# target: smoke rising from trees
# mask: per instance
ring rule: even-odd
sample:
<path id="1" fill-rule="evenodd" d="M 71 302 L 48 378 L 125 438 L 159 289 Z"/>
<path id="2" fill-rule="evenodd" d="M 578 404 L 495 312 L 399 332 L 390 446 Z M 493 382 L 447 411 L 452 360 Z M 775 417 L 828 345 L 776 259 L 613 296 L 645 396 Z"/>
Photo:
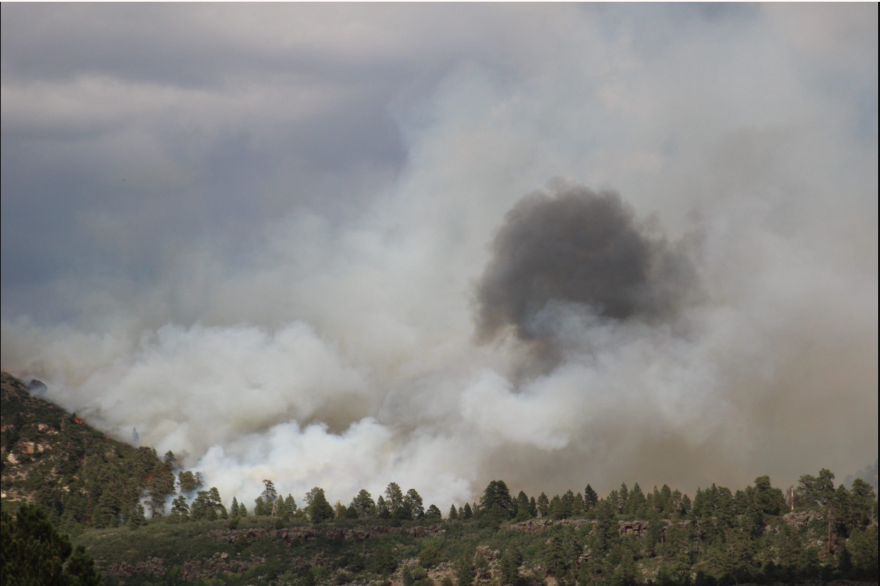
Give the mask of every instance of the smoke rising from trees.
<path id="1" fill-rule="evenodd" d="M 700 12 L 705 8 L 553 5 L 359 8 L 347 13 L 360 27 L 317 5 L 275 5 L 236 19 L 196 6 L 114 7 L 111 18 L 95 18 L 98 8 L 3 5 L 3 369 L 47 382 L 47 398 L 125 440 L 136 426 L 141 444 L 172 451 L 225 495 L 252 504 L 267 478 L 298 499 L 316 485 L 346 503 L 362 488 L 378 495 L 393 480 L 437 504 L 468 501 L 492 479 L 504 479 L 513 490 L 565 492 L 589 483 L 601 493 L 626 481 L 694 489 L 712 482 L 739 487 L 766 473 L 781 487 L 809 469 L 856 470 L 877 457 L 877 74 L 876 5 L 765 5 Z M 109 26 L 124 27 L 130 59 L 96 62 Z M 172 47 L 175 58 L 152 63 L 146 47 Z M 143 24 L 170 20 L 178 29 Z M 502 35 L 486 45 L 486 29 Z"/>

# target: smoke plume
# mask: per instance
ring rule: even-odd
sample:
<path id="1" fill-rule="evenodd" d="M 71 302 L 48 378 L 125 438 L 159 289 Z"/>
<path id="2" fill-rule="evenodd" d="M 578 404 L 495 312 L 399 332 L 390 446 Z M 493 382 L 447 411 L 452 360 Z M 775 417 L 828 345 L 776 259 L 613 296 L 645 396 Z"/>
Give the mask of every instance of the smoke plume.
<path id="1" fill-rule="evenodd" d="M 3 227 L 2 366 L 17 376 L 46 382 L 46 397 L 118 438 L 173 451 L 224 497 L 252 504 L 267 477 L 298 500 L 315 485 L 346 504 L 363 487 L 377 497 L 392 480 L 442 508 L 473 500 L 492 478 L 532 494 L 582 491 L 588 482 L 600 492 L 637 481 L 645 489 L 666 483 L 689 492 L 712 483 L 740 488 L 764 473 L 785 487 L 824 467 L 842 474 L 876 460 L 878 440 L 877 8 L 875 4 L 769 4 L 738 6 L 419 5 L 336 9 L 299 3 L 207 10 L 199 5 L 76 7 L 3 3 Z"/>
<path id="2" fill-rule="evenodd" d="M 610 191 L 596 193 L 581 185 L 558 186 L 553 194 L 537 193 L 524 198 L 509 211 L 491 246 L 493 254 L 478 286 L 478 337 L 483 341 L 493 338 L 506 326 L 512 326 L 520 341 L 549 340 L 553 332 L 541 327 L 540 313 L 553 301 L 582 304 L 599 316 L 616 320 L 640 319 L 652 323 L 672 319 L 692 295 L 695 273 L 684 253 L 669 246 L 665 238 L 654 236 L 636 222 L 632 208 L 626 205 L 617 193 Z"/>

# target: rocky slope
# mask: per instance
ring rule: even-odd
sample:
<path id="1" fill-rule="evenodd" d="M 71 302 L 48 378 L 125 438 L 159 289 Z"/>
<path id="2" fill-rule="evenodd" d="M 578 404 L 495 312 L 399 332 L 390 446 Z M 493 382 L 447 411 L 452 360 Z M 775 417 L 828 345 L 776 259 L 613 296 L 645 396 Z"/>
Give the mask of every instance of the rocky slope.
<path id="1" fill-rule="evenodd" d="M 63 518 L 67 530 L 75 526 L 97 526 L 112 525 L 151 485 L 154 476 L 167 484 L 170 471 L 151 448 L 136 448 L 113 439 L 95 429 L 79 417 L 33 394 L 45 386 L 38 381 L 24 382 L 3 371 L 0 376 L 0 493 L 5 507 L 18 502 L 36 503 L 44 508 L 54 524 L 59 525 Z"/>

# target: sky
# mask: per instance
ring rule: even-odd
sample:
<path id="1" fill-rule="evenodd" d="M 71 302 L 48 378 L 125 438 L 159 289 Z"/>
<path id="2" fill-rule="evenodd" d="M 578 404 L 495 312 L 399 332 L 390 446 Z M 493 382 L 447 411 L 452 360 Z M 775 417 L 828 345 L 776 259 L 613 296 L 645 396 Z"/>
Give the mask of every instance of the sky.
<path id="1" fill-rule="evenodd" d="M 253 501 L 266 477 L 298 499 L 316 484 L 346 503 L 363 487 L 377 497 L 392 480 L 442 507 L 474 500 L 492 478 L 530 493 L 667 484 L 688 491 L 714 483 L 739 488 L 767 473 L 779 487 L 826 466 L 842 477 L 876 461 L 878 440 L 878 51 L 877 4 L 320 4 L 3 4 L 0 46 L 2 368 L 47 382 L 47 396 L 116 437 L 174 452 L 229 500 Z"/>

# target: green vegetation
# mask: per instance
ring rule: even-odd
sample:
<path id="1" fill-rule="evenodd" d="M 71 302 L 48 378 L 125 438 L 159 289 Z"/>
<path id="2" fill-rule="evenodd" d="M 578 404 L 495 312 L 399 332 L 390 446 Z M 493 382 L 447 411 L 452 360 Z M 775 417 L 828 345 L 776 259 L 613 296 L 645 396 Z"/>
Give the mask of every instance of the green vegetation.
<path id="1" fill-rule="evenodd" d="M 68 536 L 59 534 L 47 519 L 41 508 L 24 504 L 14 516 L 2 511 L 0 522 L 2 538 L 2 551 L 0 555 L 0 586 L 101 586 L 103 582 L 101 577 L 95 570 L 93 561 L 82 545 L 73 550 Z"/>
<path id="2" fill-rule="evenodd" d="M 141 497 L 146 498 L 154 516 L 160 515 L 166 497 L 174 493 L 173 456 L 169 451 L 163 462 L 151 448 L 136 448 L 112 439 L 91 427 L 75 414 L 68 414 L 62 409 L 42 399 L 31 396 L 23 382 L 2 372 L 2 392 L 0 396 L 0 443 L 3 453 L 1 470 L 3 490 L 11 500 L 26 501 L 38 504 L 53 525 L 74 535 L 89 527 L 100 528 L 116 526 L 135 511 Z"/>
<path id="3" fill-rule="evenodd" d="M 107 585 L 210 584 L 288 584 L 298 586 L 390 585 L 392 580 L 405 586 L 539 586 L 554 582 L 560 586 L 730 586 L 742 583 L 795 583 L 844 579 L 876 582 L 878 569 L 877 499 L 871 485 L 860 479 L 835 487 L 835 475 L 824 468 L 815 476 L 805 474 L 787 496 L 764 475 L 740 490 L 712 485 L 689 496 L 666 485 L 649 489 L 623 483 L 602 498 L 591 486 L 554 495 L 513 493 L 502 479 L 490 482 L 476 503 L 452 503 L 444 520 L 439 506 L 425 503 L 417 490 L 390 483 L 378 498 L 361 489 L 348 504 L 331 505 L 322 487 L 310 489 L 300 508 L 292 495 L 280 495 L 269 478 L 251 510 L 234 494 L 228 512 L 216 487 L 207 488 L 200 474 L 176 469 L 176 459 L 170 451 L 160 460 L 150 448 L 136 449 L 110 439 L 56 407 L 30 395 L 23 383 L 3 374 L 3 491 L 10 497 L 3 500 L 3 586 L 7 584 L 98 584 L 88 553 L 93 555 Z M 33 580 L 6 581 L 23 572 L 33 572 Z M 167 517 L 160 515 L 166 500 L 176 494 Z M 83 579 L 64 582 L 67 574 Z M 148 521 L 143 502 L 153 513 Z"/>
<path id="4" fill-rule="evenodd" d="M 395 507 L 406 507 L 406 495 L 396 485 L 388 487 L 385 512 L 370 507 L 364 490 L 335 518 L 316 511 L 324 491 L 317 487 L 309 493 L 307 510 L 291 515 L 279 505 L 288 499 L 275 495 L 276 506 L 263 508 L 268 513 L 225 520 L 203 518 L 182 523 L 169 518 L 151 521 L 136 531 L 119 527 L 86 532 L 75 541 L 94 554 L 102 568 L 117 567 L 106 576 L 107 583 L 129 585 L 171 583 L 180 576 L 195 584 L 290 584 L 300 586 L 340 586 L 344 584 L 383 584 L 392 577 L 412 586 L 494 584 L 501 586 L 539 586 L 552 577 L 559 584 L 585 586 L 732 586 L 739 583 L 798 583 L 839 579 L 873 581 L 877 579 L 877 506 L 873 491 L 856 484 L 851 490 L 834 489 L 826 499 L 809 500 L 810 477 L 805 475 L 796 493 L 802 505 L 794 511 L 766 476 L 737 492 L 715 485 L 697 491 L 692 504 L 685 495 L 666 486 L 648 491 L 621 486 L 603 499 L 564 494 L 548 498 L 548 515 L 517 522 L 529 509 L 532 499 L 523 493 L 513 499 L 503 480 L 489 483 L 469 519 L 435 519 L 426 512 L 403 520 Z M 833 479 L 829 471 L 819 475 Z"/>

